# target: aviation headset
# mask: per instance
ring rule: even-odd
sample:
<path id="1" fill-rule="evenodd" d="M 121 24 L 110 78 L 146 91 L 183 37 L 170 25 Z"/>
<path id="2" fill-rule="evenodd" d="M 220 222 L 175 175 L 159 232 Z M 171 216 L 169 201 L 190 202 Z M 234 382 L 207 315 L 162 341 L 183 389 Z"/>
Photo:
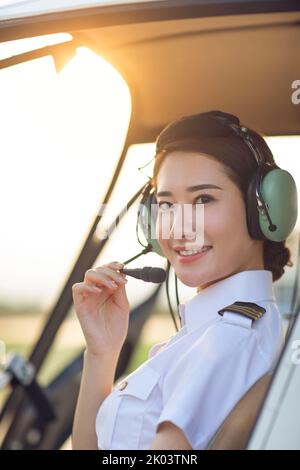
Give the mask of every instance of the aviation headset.
<path id="1" fill-rule="evenodd" d="M 278 167 L 275 162 L 269 162 L 264 154 L 255 143 L 247 127 L 240 125 L 240 121 L 236 116 L 219 111 L 211 111 L 184 117 L 171 123 L 161 131 L 157 139 L 156 146 L 156 153 L 163 151 L 169 151 L 175 148 L 178 142 L 191 138 L 195 141 L 195 133 L 199 138 L 200 146 L 202 137 L 224 137 L 234 134 L 242 139 L 252 153 L 257 163 L 257 169 L 249 184 L 246 199 L 246 216 L 248 231 L 251 238 L 258 240 L 268 239 L 277 242 L 285 240 L 293 230 L 297 219 L 297 190 L 295 182 L 292 176 L 289 172 Z M 151 206 L 157 202 L 152 185 L 149 181 L 144 188 L 138 212 L 138 224 L 142 229 L 147 241 L 155 252 L 161 256 L 165 257 L 156 239 L 151 237 L 155 233 L 156 215 Z"/>

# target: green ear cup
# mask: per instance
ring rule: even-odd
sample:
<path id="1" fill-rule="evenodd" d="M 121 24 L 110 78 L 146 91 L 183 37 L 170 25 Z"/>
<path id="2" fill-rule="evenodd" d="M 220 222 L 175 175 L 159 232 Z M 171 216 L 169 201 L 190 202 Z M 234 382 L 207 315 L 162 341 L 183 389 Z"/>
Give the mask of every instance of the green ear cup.
<path id="1" fill-rule="evenodd" d="M 276 230 L 272 232 L 269 229 L 269 222 L 266 215 L 259 213 L 259 223 L 261 231 L 267 239 L 278 242 L 286 239 L 290 234 L 295 226 L 297 219 L 298 208 L 297 197 L 297 188 L 294 180 L 291 174 L 285 170 L 277 168 L 268 172 L 263 178 L 261 186 L 261 192 L 267 207 L 272 223 L 276 226 Z"/>
<path id="2" fill-rule="evenodd" d="M 151 186 L 148 186 L 144 191 L 142 199 L 140 203 L 140 207 L 138 213 L 138 222 L 142 230 L 147 241 L 152 247 L 154 252 L 163 257 L 165 257 L 156 238 L 155 239 L 156 228 L 157 206 L 153 206 L 158 203 L 154 194 L 150 194 Z M 152 204 L 152 210 L 150 209 Z"/>

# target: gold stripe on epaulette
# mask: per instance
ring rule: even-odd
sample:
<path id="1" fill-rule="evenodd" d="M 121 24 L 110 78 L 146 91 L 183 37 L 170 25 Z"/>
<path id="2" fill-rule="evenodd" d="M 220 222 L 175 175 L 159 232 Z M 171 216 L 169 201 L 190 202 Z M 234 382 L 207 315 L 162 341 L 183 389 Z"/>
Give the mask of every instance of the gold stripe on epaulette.
<path id="1" fill-rule="evenodd" d="M 218 313 L 222 316 L 225 311 L 242 314 L 243 315 L 255 321 L 262 317 L 262 316 L 266 311 L 264 308 L 254 303 L 250 302 L 242 302 L 238 301 L 218 311 Z"/>

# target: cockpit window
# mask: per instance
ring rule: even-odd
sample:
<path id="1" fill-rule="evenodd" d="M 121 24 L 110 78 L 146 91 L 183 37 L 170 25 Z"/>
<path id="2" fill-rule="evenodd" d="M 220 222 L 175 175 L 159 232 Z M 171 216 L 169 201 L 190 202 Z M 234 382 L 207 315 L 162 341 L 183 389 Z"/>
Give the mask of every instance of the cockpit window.
<path id="1" fill-rule="evenodd" d="M 60 293 L 81 249 L 91 225 L 99 210 L 101 201 L 106 191 L 121 153 L 128 128 L 131 110 L 130 96 L 126 83 L 116 70 L 102 58 L 87 48 L 79 48 L 76 55 L 57 73 L 52 56 L 47 56 L 0 70 L 1 182 L 0 186 L 1 214 L 0 258 L 1 263 L 0 302 L 0 339 L 5 345 L 7 352 L 17 351 L 27 357 Z M 57 355 L 52 356 L 52 364 L 47 364 L 47 374 L 51 374 L 75 353 L 83 343 L 83 338 L 75 332 L 73 336 L 61 334 L 56 343 Z M 9 45 L 8 56 L 13 51 Z M 44 376 L 42 381 L 46 382 L 49 377 Z"/>

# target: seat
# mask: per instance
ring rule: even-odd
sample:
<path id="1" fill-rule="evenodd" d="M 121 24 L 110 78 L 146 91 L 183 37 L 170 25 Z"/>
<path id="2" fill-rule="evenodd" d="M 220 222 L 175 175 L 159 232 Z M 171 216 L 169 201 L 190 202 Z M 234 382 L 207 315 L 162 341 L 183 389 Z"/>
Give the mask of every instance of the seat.
<path id="1" fill-rule="evenodd" d="M 269 385 L 273 377 L 273 373 L 267 373 L 257 381 L 239 401 L 228 415 L 211 440 L 208 445 L 207 450 L 240 450 L 244 449 L 256 420 L 262 403 L 267 391 Z"/>
<path id="2" fill-rule="evenodd" d="M 266 393 L 273 377 L 273 373 L 269 372 L 259 379 L 238 402 L 223 422 L 209 443 L 206 449 L 209 450 L 240 450 L 245 449 L 248 440 L 257 418 Z M 288 318 L 288 325 L 285 336 L 285 345 L 286 345 L 297 315 L 292 314 Z"/>

